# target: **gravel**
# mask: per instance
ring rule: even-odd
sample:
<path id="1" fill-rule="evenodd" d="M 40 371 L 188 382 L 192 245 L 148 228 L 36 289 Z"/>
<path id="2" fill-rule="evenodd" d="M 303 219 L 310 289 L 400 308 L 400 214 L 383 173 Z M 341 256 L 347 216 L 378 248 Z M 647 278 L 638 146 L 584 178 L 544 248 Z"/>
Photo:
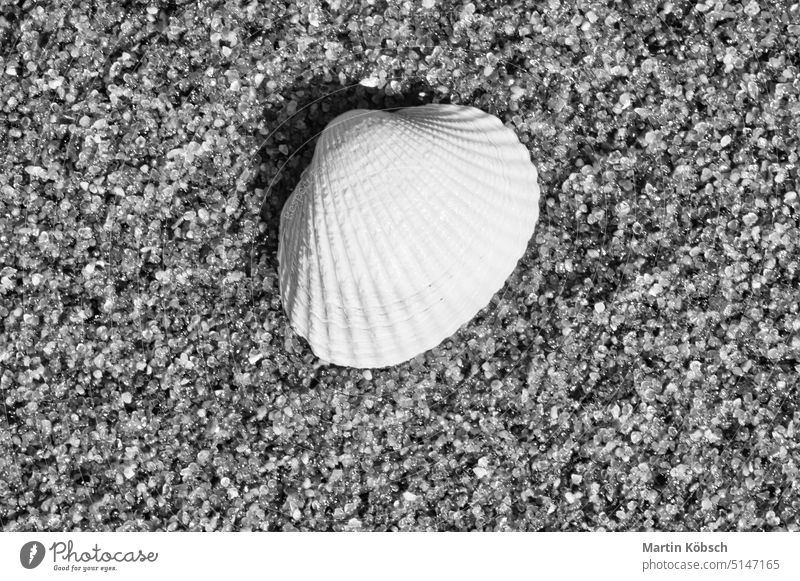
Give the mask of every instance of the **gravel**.
<path id="1" fill-rule="evenodd" d="M 798 135 L 800 131 L 800 5 L 780 0 L 710 1 L 533 2 L 363 1 L 109 3 L 28 1 L 4 7 L 0 21 L 0 525 L 5 531 L 290 530 L 798 530 L 800 322 Z M 527 253 L 506 285 L 477 317 L 436 349 L 397 367 L 367 371 L 325 365 L 289 330 L 275 281 L 278 212 L 311 157 L 315 137 L 330 119 L 352 107 L 387 108 L 430 102 L 467 103 L 499 116 L 526 144 L 541 175 L 541 218 Z"/>

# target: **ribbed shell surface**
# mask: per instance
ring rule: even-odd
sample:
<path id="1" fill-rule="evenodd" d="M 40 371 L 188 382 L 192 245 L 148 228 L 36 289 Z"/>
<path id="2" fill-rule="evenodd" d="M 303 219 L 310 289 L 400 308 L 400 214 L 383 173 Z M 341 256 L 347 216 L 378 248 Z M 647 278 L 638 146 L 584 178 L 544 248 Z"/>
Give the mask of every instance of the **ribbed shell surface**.
<path id="1" fill-rule="evenodd" d="M 278 263 L 283 306 L 294 329 L 307 340 L 317 357 L 336 364 L 361 368 L 390 366 L 409 359 L 439 344 L 488 304 L 523 255 L 538 218 L 538 176 L 527 151 L 514 134 L 495 117 L 471 107 L 451 105 L 426 105 L 393 112 L 353 110 L 331 121 L 318 140 L 313 159 L 281 213 Z"/>

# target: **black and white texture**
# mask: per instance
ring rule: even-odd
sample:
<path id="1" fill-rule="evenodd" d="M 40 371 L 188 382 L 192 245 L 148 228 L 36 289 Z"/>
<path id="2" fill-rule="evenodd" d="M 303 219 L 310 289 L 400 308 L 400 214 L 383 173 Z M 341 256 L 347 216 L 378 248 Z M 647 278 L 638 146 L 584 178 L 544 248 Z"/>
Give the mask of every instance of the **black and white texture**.
<path id="1" fill-rule="evenodd" d="M 800 126 L 800 5 L 782 0 L 455 2 L 436 0 L 253 2 L 38 2 L 4 3 L 0 19 L 0 528 L 7 531 L 148 530 L 798 530 L 800 319 L 797 149 Z M 528 148 L 537 167 L 542 196 L 536 233 L 513 275 L 487 308 L 440 347 L 397 367 L 368 371 L 320 365 L 304 342 L 291 332 L 279 300 L 276 251 L 279 210 L 310 160 L 315 137 L 330 120 L 346 110 L 390 108 L 433 102 L 471 105 L 499 117 Z"/>

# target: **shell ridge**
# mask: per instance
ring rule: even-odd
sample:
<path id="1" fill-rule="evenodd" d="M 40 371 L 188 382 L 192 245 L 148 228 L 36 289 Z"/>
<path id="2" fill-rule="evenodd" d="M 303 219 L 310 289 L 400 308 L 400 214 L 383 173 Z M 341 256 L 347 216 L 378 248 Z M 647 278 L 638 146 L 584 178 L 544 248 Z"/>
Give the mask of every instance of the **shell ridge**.
<path id="1" fill-rule="evenodd" d="M 387 196 L 383 203 L 391 204 L 392 211 L 387 211 L 388 217 L 405 225 L 413 225 L 413 214 L 418 213 L 421 205 L 430 209 L 431 214 L 435 213 L 431 204 L 431 200 L 436 201 L 436 197 L 423 195 L 403 178 L 402 174 L 395 180 L 396 190 L 406 192 L 405 196 Z M 410 265 L 415 265 L 419 271 L 418 258 L 426 254 L 430 254 L 431 242 L 434 238 L 423 232 L 424 239 L 411 235 L 406 237 L 402 240 L 409 245 L 410 249 L 408 253 L 397 252 L 397 255 L 409 254 L 411 259 L 404 261 L 405 269 Z M 406 157 L 401 163 L 392 165 L 392 172 L 407 166 L 416 173 L 420 173 L 419 160 Z M 401 297 L 401 302 L 407 302 L 419 293 L 414 293 L 410 295 L 404 293 Z M 433 271 L 426 271 L 426 277 L 441 271 L 441 268 L 433 268 Z M 446 209 L 443 205 L 439 204 L 438 209 Z M 393 152 L 402 148 L 394 147 Z M 413 273 L 412 268 L 407 271 Z M 413 259 L 417 260 L 416 265 Z"/>
<path id="2" fill-rule="evenodd" d="M 397 180 L 407 194 L 404 200 L 403 211 L 404 217 L 408 214 L 412 218 L 414 213 L 420 213 L 420 209 L 429 216 L 438 216 L 440 222 L 448 219 L 448 208 L 446 202 L 437 196 L 426 195 L 408 179 L 401 176 Z M 415 248 L 413 253 L 417 258 L 427 256 L 435 258 L 439 264 L 431 265 L 431 270 L 426 271 L 427 279 L 433 281 L 447 266 L 439 252 L 433 252 L 437 247 L 435 243 L 441 240 L 441 228 L 435 228 L 423 233 L 424 237 L 417 240 L 415 236 L 409 236 L 408 241 Z M 440 182 L 439 176 L 431 174 L 432 165 L 429 161 L 429 157 L 424 155 L 421 160 L 416 157 L 405 162 L 414 170 L 409 174 L 416 177 L 422 175 L 428 177 L 427 185 L 434 185 L 433 180 Z M 407 301 L 415 298 L 427 290 L 423 288 L 409 296 L 405 297 Z M 445 236 L 444 242 L 450 248 L 457 246 L 457 242 L 449 240 Z M 406 219 L 405 224 L 413 225 L 413 219 Z M 425 151 L 427 155 L 434 147 Z M 413 128 L 406 128 L 410 132 Z"/>
<path id="3" fill-rule="evenodd" d="M 439 214 L 443 216 L 442 221 L 437 224 L 435 235 L 430 237 L 431 242 L 422 250 L 421 255 L 427 255 L 436 261 L 437 267 L 432 276 L 428 277 L 430 287 L 436 289 L 431 293 L 438 297 L 440 285 L 451 277 L 452 272 L 459 261 L 453 258 L 464 253 L 468 253 L 473 244 L 469 243 L 459 245 L 457 240 L 447 236 L 445 233 L 450 225 L 465 226 L 473 229 L 479 215 L 478 209 L 473 209 L 471 202 L 466 204 L 468 209 L 472 211 L 475 221 L 466 220 L 462 214 L 453 219 L 452 211 L 443 200 L 436 196 L 423 196 L 419 196 L 432 214 Z M 446 188 L 453 189 L 443 178 L 440 172 L 431 171 L 434 167 L 426 166 L 417 169 L 420 174 L 425 175 L 427 183 L 435 186 L 441 191 Z M 428 288 L 419 290 L 413 298 L 424 296 L 429 293 Z"/>
<path id="4" fill-rule="evenodd" d="M 354 323 L 360 322 L 368 330 L 370 336 L 365 349 L 372 351 L 372 356 L 376 358 L 380 355 L 377 350 L 379 342 L 375 340 L 375 329 L 387 326 L 394 326 L 390 314 L 384 309 L 372 309 L 367 306 L 374 304 L 373 297 L 379 297 L 380 279 L 376 278 L 377 272 L 373 271 L 373 266 L 383 275 L 383 281 L 390 281 L 395 288 L 395 278 L 390 267 L 379 260 L 374 261 L 365 259 L 361 263 L 373 291 L 370 295 L 370 301 L 362 296 L 355 313 L 351 311 L 354 316 Z M 361 211 L 350 213 L 359 217 L 360 224 L 354 224 L 354 227 L 361 227 L 374 246 L 382 248 L 386 247 L 378 239 L 381 235 L 386 239 L 388 231 L 384 224 L 383 216 L 378 216 L 377 209 L 386 204 L 386 200 L 392 200 L 393 196 L 384 196 L 386 199 L 376 200 L 363 204 Z M 373 183 L 378 173 L 370 172 L 365 180 L 360 180 L 359 187 L 367 187 Z M 366 258 L 366 254 L 361 248 L 359 240 L 359 247 Z M 358 236 L 354 235 L 354 239 L 358 240 Z"/>
<path id="5" fill-rule="evenodd" d="M 421 289 L 410 293 L 404 288 L 396 295 L 397 299 L 394 303 L 385 304 L 384 308 L 388 311 L 393 311 L 392 326 L 397 327 L 396 338 L 403 344 L 413 342 L 413 338 L 424 334 L 424 328 L 421 321 L 413 315 L 421 300 L 430 300 L 431 286 L 425 286 Z M 406 252 L 399 251 L 392 254 L 400 265 L 401 276 L 407 277 L 412 281 L 422 267 L 430 266 L 420 258 L 425 255 L 428 245 L 417 239 L 412 232 L 404 238 L 408 241 L 409 246 Z M 409 216 L 413 212 L 415 207 L 414 200 L 419 198 L 418 192 L 411 191 L 405 180 L 397 179 L 396 184 L 398 189 L 409 193 L 405 196 L 389 196 L 389 205 L 386 209 L 387 217 L 392 220 L 398 220 L 397 216 L 403 216 L 399 221 L 407 228 L 412 222 L 413 215 Z M 425 268 L 425 277 L 430 280 L 431 272 Z M 422 203 L 426 201 L 423 196 Z"/>
<path id="6" fill-rule="evenodd" d="M 397 311 L 407 312 L 413 306 L 413 302 L 409 301 L 409 296 L 407 288 L 397 283 L 401 277 L 407 277 L 414 272 L 416 264 L 413 260 L 414 253 L 418 256 L 419 247 L 415 240 L 409 240 L 415 247 L 409 252 L 394 252 L 390 249 L 389 256 L 396 268 L 395 272 L 390 275 L 395 300 L 384 302 L 380 308 L 387 324 L 392 328 L 395 339 L 399 342 L 403 342 L 403 331 L 399 323 L 404 322 L 396 317 Z M 405 217 L 405 210 L 400 201 L 400 196 L 388 195 L 383 204 L 374 204 L 376 208 L 381 207 L 381 215 L 375 214 L 376 220 L 378 224 L 391 223 L 398 225 L 395 231 L 399 231 L 399 224 L 405 223 L 398 216 Z M 419 329 L 413 328 L 409 330 L 413 334 L 419 333 Z M 387 325 L 378 325 L 375 330 L 385 327 Z M 414 320 L 409 319 L 413 326 Z M 361 305 L 365 308 L 369 305 Z M 383 228 L 385 234 L 387 229 Z M 386 237 L 393 240 L 391 236 Z"/>
<path id="7" fill-rule="evenodd" d="M 348 215 L 358 218 L 358 223 L 353 223 L 349 238 L 356 251 L 353 256 L 346 257 L 351 266 L 349 271 L 361 273 L 358 281 L 354 281 L 358 296 L 357 305 L 373 304 L 372 296 L 379 296 L 380 282 L 371 266 L 375 266 L 391 279 L 391 273 L 386 270 L 380 261 L 371 260 L 370 250 L 365 249 L 359 236 L 357 230 L 363 231 L 374 242 L 375 236 L 369 224 L 380 224 L 374 215 L 373 204 L 369 203 L 361 204 L 360 209 L 354 208 L 353 204 L 359 202 L 352 193 L 344 203 Z M 352 325 L 365 331 L 370 335 L 363 347 L 354 336 L 350 338 L 349 346 L 354 352 L 358 349 L 374 350 L 378 343 L 374 341 L 373 330 L 381 324 L 374 319 L 375 311 L 368 308 L 354 307 L 351 302 L 343 301 L 342 304 L 346 306 L 344 314 L 348 326 Z M 348 165 L 346 175 L 358 175 L 361 171 L 361 167 L 354 167 L 355 156 L 349 156 L 340 161 Z M 348 183 L 348 187 L 356 195 L 363 186 L 363 181 L 356 186 Z M 330 163 L 325 169 L 330 176 Z M 360 140 L 357 145 L 359 149 L 363 146 Z M 369 175 L 375 175 L 375 171 Z"/>
<path id="8" fill-rule="evenodd" d="M 439 275 L 430 279 L 435 283 L 439 280 L 447 278 L 451 270 L 457 267 L 459 263 L 463 262 L 462 257 L 471 251 L 470 245 L 463 245 L 459 250 L 464 250 L 455 254 L 459 257 L 459 260 L 450 260 L 450 264 L 441 263 L 437 270 Z M 486 206 L 491 204 L 492 200 L 485 200 L 482 198 L 486 203 L 479 207 L 469 202 L 473 202 L 468 196 L 467 200 L 469 209 L 473 211 L 475 219 L 479 220 L 487 214 L 486 210 Z M 457 184 L 457 188 L 450 188 L 464 190 L 468 189 L 468 185 L 464 183 L 460 176 L 451 176 L 449 177 Z M 418 172 L 422 170 L 430 170 L 441 165 L 447 161 L 442 159 L 441 162 L 436 164 L 430 163 L 424 165 L 416 168 Z M 478 228 L 474 223 L 470 222 L 469 226 L 475 231 L 479 231 L 482 235 L 481 239 L 486 241 L 486 229 Z M 438 210 L 443 213 L 448 213 L 449 209 L 443 202 L 437 205 Z M 431 172 L 427 174 L 437 179 L 440 179 L 440 172 Z M 436 200 L 439 198 L 427 196 L 420 199 L 424 202 L 430 199 Z M 504 234 L 508 231 L 504 228 L 499 228 L 498 231 Z M 426 244 L 429 253 L 433 244 Z M 484 184 L 487 188 L 492 185 L 487 182 Z M 423 247 L 422 251 L 424 254 L 425 250 Z M 429 203 L 428 207 L 433 208 Z M 445 185 L 445 182 L 439 182 Z M 449 240 L 445 237 L 445 241 Z"/>
<path id="9" fill-rule="evenodd" d="M 486 125 L 491 125 L 495 131 L 486 131 L 486 138 L 491 137 L 491 144 L 495 153 L 495 158 L 499 160 L 503 159 L 496 138 L 502 138 L 506 145 L 516 146 L 516 150 L 523 149 L 525 153 L 526 160 L 531 167 L 528 151 L 517 139 L 513 131 L 506 127 L 497 119 L 493 117 L 488 117 L 491 122 Z M 490 301 L 495 292 L 494 285 L 488 285 L 489 291 L 483 291 L 479 285 L 472 284 L 468 285 L 474 292 L 467 292 L 465 296 L 462 296 L 462 300 L 472 308 L 476 302 L 483 302 L 479 297 L 487 292 L 491 293 L 486 300 L 486 302 Z M 494 270 L 503 275 L 503 279 L 507 278 L 508 274 L 514 270 L 525 249 L 515 255 L 513 262 L 506 262 L 506 264 L 488 264 L 490 270 L 494 266 Z M 515 189 L 520 189 L 514 187 L 514 182 L 510 179 L 506 170 L 508 164 L 498 163 L 502 170 L 503 183 L 502 190 L 503 193 L 513 193 Z M 463 262 L 464 258 L 475 249 L 469 245 L 464 245 L 466 250 L 458 255 L 459 260 L 453 262 Z M 465 189 L 468 187 L 461 179 L 455 179 L 454 181 L 460 189 Z M 458 312 L 457 308 L 447 309 L 448 315 L 452 316 Z M 501 226 L 497 231 L 506 234 L 512 233 L 507 229 Z M 430 137 L 430 131 L 423 131 L 422 133 L 426 138 Z M 486 232 L 488 229 L 477 228 L 477 232 Z M 450 272 L 442 279 L 445 280 L 452 276 Z M 505 195 L 506 201 L 514 201 L 507 199 L 510 197 Z M 478 311 L 484 307 L 479 305 Z M 461 265 L 457 263 L 456 268 Z M 449 177 L 453 178 L 452 173 Z M 463 281 L 467 283 L 472 281 Z"/>
<path id="10" fill-rule="evenodd" d="M 489 237 L 489 228 L 479 228 L 480 221 L 488 215 L 492 218 L 492 213 L 485 211 L 493 202 L 485 196 L 474 197 L 461 193 L 470 190 L 470 184 L 464 181 L 464 176 L 459 172 L 440 172 L 434 170 L 447 162 L 444 157 L 436 153 L 436 159 L 417 171 L 425 171 L 430 178 L 438 181 L 441 190 L 448 189 L 459 192 L 459 203 L 464 211 L 457 214 L 458 220 L 451 220 L 452 223 L 460 222 L 459 226 L 477 234 L 480 240 L 470 239 L 468 244 L 461 244 L 452 255 L 451 262 L 461 262 L 462 258 L 471 252 L 472 248 Z M 449 268 L 443 268 L 440 278 L 445 278 L 456 265 Z M 492 185 L 488 182 L 484 182 L 480 177 L 478 185 L 487 189 Z M 446 213 L 448 209 L 442 200 L 442 207 Z M 473 168 L 471 163 L 467 168 Z"/>
<path id="11" fill-rule="evenodd" d="M 305 206 L 299 201 L 304 197 L 306 190 L 302 187 L 303 179 L 301 177 L 301 185 L 290 196 L 285 203 L 280 220 L 281 233 L 290 233 L 286 241 L 284 235 L 279 235 L 279 250 L 278 254 L 279 270 L 279 284 L 282 289 L 282 294 L 285 298 L 284 303 L 284 310 L 291 321 L 294 310 L 299 306 L 297 302 L 301 280 L 296 276 L 292 276 L 292 272 L 299 272 L 299 264 L 305 248 L 301 241 L 299 229 L 294 227 L 292 223 L 298 220 L 297 214 L 298 208 L 301 213 L 301 217 L 305 217 Z"/>
<path id="12" fill-rule="evenodd" d="M 373 330 L 384 329 L 392 330 L 399 322 L 404 321 L 414 323 L 413 313 L 399 320 L 395 314 L 391 319 L 378 322 L 373 320 L 367 322 L 366 327 Z M 387 196 L 386 200 L 383 200 L 384 204 L 388 200 L 393 206 L 393 208 L 403 208 L 397 203 L 400 197 Z M 408 296 L 403 296 L 397 303 L 401 305 L 406 305 L 410 302 Z M 382 220 L 373 211 L 372 215 L 373 219 L 373 223 L 381 224 Z M 420 335 L 420 329 L 418 325 L 415 325 L 416 328 L 412 331 L 412 335 Z M 383 205 L 381 204 L 367 204 L 371 211 L 377 206 Z M 425 248 L 419 248 L 417 254 L 418 256 L 424 253 Z M 375 172 L 369 174 L 370 177 L 374 177 L 377 173 Z M 415 239 L 411 236 L 410 240 L 416 243 Z M 400 339 L 400 334 L 395 336 Z M 409 262 L 405 262 L 406 268 Z M 417 298 L 413 296 L 410 298 L 414 299 Z M 363 305 L 367 301 L 362 301 Z M 401 340 L 405 343 L 405 338 Z M 357 213 L 360 216 L 362 212 Z"/>
<path id="13" fill-rule="evenodd" d="M 511 141 L 504 133 L 510 131 L 497 120 L 493 118 L 492 119 L 497 122 L 491 124 L 499 131 L 495 132 L 499 134 L 507 141 Z M 469 245 L 462 245 L 465 247 L 463 252 L 457 254 L 460 260 L 454 260 L 455 267 L 458 267 L 460 262 L 463 262 L 463 257 L 473 251 L 473 248 Z M 453 179 L 454 176 L 450 175 L 451 181 L 456 184 L 455 188 L 451 186 L 451 189 L 458 189 L 465 190 L 469 188 L 460 177 Z M 485 215 L 485 205 L 479 208 L 479 207 L 470 205 L 469 208 L 474 210 L 474 214 L 482 216 Z M 412 120 L 408 119 L 417 130 L 422 123 L 417 123 L 418 119 L 428 120 L 420 116 Z M 505 181 L 503 189 L 504 191 L 508 191 L 512 189 L 508 179 L 505 175 L 504 177 Z M 450 277 L 450 272 L 453 268 L 442 268 L 445 272 L 441 278 L 446 279 Z M 431 132 L 427 131 L 419 131 L 417 132 L 420 137 L 429 138 Z M 440 164 L 429 164 L 423 168 L 429 170 L 439 165 Z M 429 172 L 428 175 L 432 175 L 438 178 L 441 176 L 441 172 Z M 475 227 L 474 231 L 485 233 L 487 229 Z M 495 157 L 500 157 L 500 156 L 495 143 L 494 145 Z M 503 228 L 498 228 L 498 232 L 507 233 L 507 229 Z M 517 148 L 521 147 L 520 143 L 516 142 Z M 491 203 L 491 200 L 486 199 L 487 203 Z M 504 164 L 497 164 L 499 165 L 504 168 Z M 525 153 L 527 158 L 527 149 Z M 475 166 L 469 165 L 470 168 Z"/>
<path id="14" fill-rule="evenodd" d="M 434 266 L 433 270 L 426 270 L 425 278 L 429 283 L 413 293 L 404 297 L 404 303 L 426 306 L 440 301 L 443 295 L 442 282 L 452 277 L 450 273 L 453 267 L 453 261 L 447 257 L 452 256 L 458 245 L 456 241 L 442 234 L 446 230 L 446 226 L 452 223 L 452 219 L 444 223 L 445 227 L 437 226 L 431 235 L 427 236 L 425 245 L 421 243 L 412 251 L 419 262 L 420 257 L 426 257 L 433 260 L 424 260 L 423 264 L 428 263 Z M 442 214 L 446 216 L 451 210 L 437 196 L 426 196 L 418 191 L 414 191 L 414 202 L 411 207 L 424 206 L 430 214 Z M 428 168 L 417 168 L 419 175 L 429 176 Z M 438 177 L 433 177 L 426 182 L 431 185 L 438 183 Z M 410 190 L 409 184 L 404 181 L 403 185 Z M 456 287 L 453 291 L 462 292 Z"/>
<path id="15" fill-rule="evenodd" d="M 466 302 L 470 302 L 470 292 L 465 288 L 474 285 L 471 279 L 460 281 L 455 281 L 454 287 L 458 289 L 460 297 L 459 302 L 435 300 L 429 303 L 423 303 L 423 312 L 428 313 L 436 319 L 437 325 L 447 327 L 451 319 L 457 319 L 457 307 Z M 453 277 L 453 270 L 457 270 L 465 260 L 459 259 L 447 264 L 441 263 L 440 276 L 431 278 L 431 286 L 437 289 Z M 441 184 L 446 184 L 441 179 L 441 172 L 431 172 L 438 165 L 431 163 L 419 169 L 440 182 Z M 449 189 L 458 191 L 466 189 L 464 184 L 458 179 L 453 180 L 453 172 L 447 172 L 450 179 L 458 186 L 454 188 L 448 184 Z M 464 244 L 465 249 L 461 256 L 468 255 L 474 251 L 475 244 Z M 435 197 L 422 197 L 423 201 L 427 201 L 431 198 L 439 200 Z M 448 209 L 443 203 L 439 206 L 446 212 Z M 442 294 L 433 292 L 434 298 Z M 476 211 L 475 216 L 479 215 L 480 211 Z M 483 229 L 476 229 L 483 233 Z M 451 247 L 450 254 L 454 254 Z M 438 308 L 440 304 L 444 307 Z"/>
<path id="16" fill-rule="evenodd" d="M 323 297 L 317 296 L 318 289 L 325 286 L 325 279 L 329 276 L 328 269 L 323 264 L 322 240 L 323 234 L 327 234 L 327 227 L 324 206 L 325 197 L 312 196 L 313 199 L 309 202 L 309 222 L 312 232 L 311 240 L 314 244 L 314 250 L 311 254 L 316 257 L 317 269 L 313 268 L 313 259 L 306 262 L 310 281 L 308 287 L 310 291 L 307 295 L 308 305 L 318 305 L 322 310 L 324 319 L 328 318 L 328 301 Z M 315 325 L 314 309 L 308 307 L 306 315 L 307 340 L 317 342 L 319 325 Z M 331 343 L 331 334 L 330 325 L 321 325 L 328 339 L 327 345 Z M 316 176 L 312 176 L 310 186 L 313 193 L 319 186 Z M 322 221 L 323 232 L 320 232 L 320 224 L 318 220 L 318 213 Z M 328 246 L 327 250 L 330 255 L 331 250 Z M 331 290 L 339 290 L 337 286 Z"/>
<path id="17" fill-rule="evenodd" d="M 446 142 L 443 144 L 439 144 L 437 149 L 446 149 L 447 153 L 454 159 L 462 163 L 468 168 L 473 171 L 476 178 L 481 180 L 482 185 L 492 185 L 488 182 L 483 180 L 476 166 L 474 158 L 468 157 L 460 154 L 458 150 L 462 147 L 453 148 L 451 143 Z M 523 157 L 519 151 L 520 147 L 525 153 L 524 158 L 530 164 L 529 153 L 518 141 L 512 149 L 516 151 L 517 156 L 521 161 Z M 500 128 L 510 132 L 510 130 L 504 127 Z M 431 135 L 425 135 L 429 140 Z M 513 137 L 516 139 L 515 134 L 511 132 Z M 425 134 L 421 131 L 420 136 Z M 496 159 L 503 159 L 501 156 Z"/>
<path id="18" fill-rule="evenodd" d="M 501 120 L 475 108 L 456 105 L 428 105 L 390 113 L 354 110 L 334 119 L 323 133 L 308 171 L 312 179 L 281 215 L 279 252 L 280 286 L 290 320 L 318 356 L 338 364 L 359 367 L 381 367 L 399 363 L 437 345 L 464 326 L 500 292 L 525 255 L 539 215 L 538 174 L 527 149 Z"/>
<path id="19" fill-rule="evenodd" d="M 358 254 L 352 255 L 346 252 L 338 253 L 332 256 L 336 280 L 339 290 L 339 307 L 335 318 L 331 317 L 327 310 L 323 322 L 341 327 L 347 337 L 344 344 L 352 347 L 356 341 L 351 312 L 348 306 L 356 296 L 359 302 L 364 300 L 364 289 L 360 281 L 354 280 L 345 273 L 353 271 L 363 259 L 364 251 L 357 237 L 350 238 L 343 235 L 344 245 L 355 249 Z M 337 207 L 344 207 L 346 214 L 360 216 L 358 212 L 353 213 L 350 201 L 353 197 L 347 195 L 347 188 L 345 188 L 341 201 L 334 191 L 329 193 L 330 216 L 337 216 Z M 333 165 L 326 159 L 322 171 L 326 175 L 328 183 L 337 183 L 332 179 Z M 350 278 L 351 290 L 355 296 L 342 290 L 342 280 L 339 276 L 340 272 L 345 277 Z M 336 229 L 344 234 L 340 223 L 336 219 L 335 224 Z M 337 342 L 330 342 L 329 349 L 338 349 Z M 351 173 L 356 168 L 347 167 L 347 173 Z M 327 228 L 327 214 L 324 219 Z"/>
<path id="20" fill-rule="evenodd" d="M 332 247 L 327 243 L 329 239 L 327 217 L 325 206 L 327 195 L 312 196 L 307 205 L 310 236 L 308 250 L 310 258 L 306 263 L 307 292 L 305 296 L 305 336 L 313 345 L 318 339 L 319 328 L 323 329 L 328 341 L 324 344 L 330 344 L 333 339 L 331 334 L 334 330 L 326 323 L 336 321 L 329 311 L 330 303 L 318 289 L 328 287 L 328 292 L 337 293 L 338 299 L 342 300 L 343 295 L 336 271 L 324 266 L 324 254 L 333 259 Z M 312 161 L 312 171 L 308 186 L 312 194 L 324 187 L 316 174 L 320 166 L 319 160 Z M 326 280 L 335 280 L 335 285 L 326 284 Z M 329 353 L 322 353 L 320 357 L 327 358 Z M 322 310 L 321 314 L 316 312 L 316 309 Z M 338 325 L 345 330 L 346 326 Z"/>

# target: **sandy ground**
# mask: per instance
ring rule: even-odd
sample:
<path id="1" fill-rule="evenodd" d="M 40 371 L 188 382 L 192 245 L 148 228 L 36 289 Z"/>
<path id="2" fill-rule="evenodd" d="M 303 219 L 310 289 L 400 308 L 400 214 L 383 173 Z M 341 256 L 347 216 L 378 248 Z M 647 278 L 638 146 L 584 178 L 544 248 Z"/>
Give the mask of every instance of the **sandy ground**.
<path id="1" fill-rule="evenodd" d="M 106 4 L 26 3 L 2 9 L 0 31 L 0 526 L 7 531 L 150 530 L 798 530 L 798 382 L 800 343 L 798 136 L 800 129 L 800 5 L 782 1 L 550 2 L 332 2 Z M 441 346 L 397 367 L 366 371 L 323 365 L 288 327 L 276 281 L 277 213 L 310 159 L 316 134 L 337 114 L 356 107 L 380 108 L 431 102 L 464 103 L 496 115 L 525 142 L 541 175 L 540 222 L 515 273 L 487 307 Z"/>

